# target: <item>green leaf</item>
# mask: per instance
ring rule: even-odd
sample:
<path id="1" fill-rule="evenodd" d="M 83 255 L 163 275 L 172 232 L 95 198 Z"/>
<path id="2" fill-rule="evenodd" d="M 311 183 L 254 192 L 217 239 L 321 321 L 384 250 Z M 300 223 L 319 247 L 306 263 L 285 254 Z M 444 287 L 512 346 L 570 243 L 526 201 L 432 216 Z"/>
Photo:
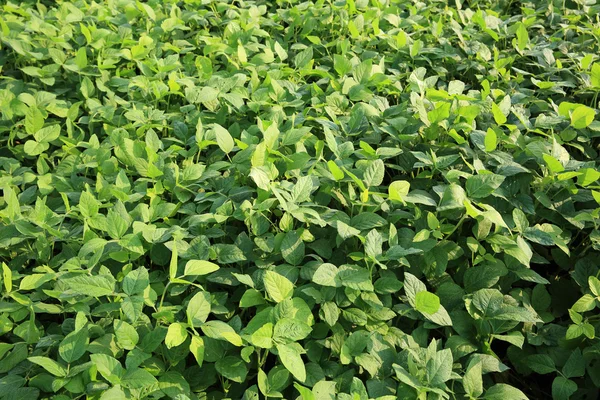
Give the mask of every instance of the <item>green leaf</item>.
<path id="1" fill-rule="evenodd" d="M 596 306 L 596 298 L 590 294 L 586 294 L 579 299 L 577 301 L 572 307 L 573 310 L 577 312 L 585 312 L 593 310 Z"/>
<path id="2" fill-rule="evenodd" d="M 578 387 L 576 383 L 571 380 L 561 376 L 557 376 L 553 381 L 552 386 L 552 395 L 553 399 L 558 400 L 567 400 L 577 391 Z"/>
<path id="3" fill-rule="evenodd" d="M 595 182 L 599 179 L 600 179 L 600 172 L 596 171 L 595 169 L 589 168 L 583 168 L 578 171 L 581 174 L 578 176 L 577 183 L 580 185 L 585 187 Z"/>
<path id="4" fill-rule="evenodd" d="M 113 320 L 113 326 L 114 330 L 117 340 L 118 344 L 124 349 L 129 350 L 133 350 L 137 344 L 139 340 L 139 336 L 136 330 L 133 326 L 126 322 L 121 320 Z"/>
<path id="5" fill-rule="evenodd" d="M 92 362 L 96 367 L 98 371 L 106 380 L 114 385 L 120 384 L 120 383 L 125 371 L 119 361 L 112 357 L 104 354 L 91 354 L 90 358 Z"/>
<path id="6" fill-rule="evenodd" d="M 384 179 L 385 169 L 383 161 L 378 159 L 369 164 L 369 165 L 365 171 L 364 176 L 364 180 L 367 187 L 373 187 L 381 185 Z"/>
<path id="7" fill-rule="evenodd" d="M 294 290 L 294 285 L 288 279 L 277 273 L 273 271 L 265 271 L 263 280 L 267 293 L 273 301 L 278 303 L 286 299 L 291 298 Z"/>
<path id="8" fill-rule="evenodd" d="M 427 379 L 430 384 L 436 385 L 441 384 L 447 381 L 451 378 L 453 361 L 452 353 L 450 349 L 444 349 L 436 353 L 434 357 L 429 360 L 426 365 L 426 369 Z"/>
<path id="9" fill-rule="evenodd" d="M 488 129 L 485 135 L 484 143 L 485 149 L 487 152 L 491 152 L 495 150 L 496 150 L 498 142 L 496 133 L 493 129 L 489 128 Z"/>
<path id="10" fill-rule="evenodd" d="M 38 107 L 33 106 L 28 108 L 25 115 L 25 129 L 28 134 L 33 135 L 43 127 L 44 123 L 44 116 Z"/>
<path id="11" fill-rule="evenodd" d="M 201 325 L 201 329 L 205 335 L 213 339 L 222 340 L 226 341 L 238 347 L 243 345 L 242 339 L 231 326 L 221 321 L 216 320 L 212 320 L 205 323 Z"/>
<path id="12" fill-rule="evenodd" d="M 340 77 L 342 77 L 349 73 L 352 69 L 352 65 L 350 61 L 346 59 L 343 55 L 335 54 L 334 57 L 334 68 Z"/>
<path id="13" fill-rule="evenodd" d="M 470 198 L 478 199 L 487 197 L 493 193 L 497 189 L 501 186 L 505 179 L 505 177 L 500 175 L 492 174 L 480 174 L 468 178 L 466 184 L 467 193 Z"/>
<path id="14" fill-rule="evenodd" d="M 86 48 L 87 47 L 80 47 L 77 52 L 76 54 L 75 61 L 76 66 L 81 70 L 82 70 L 87 67 L 88 63 Z"/>
<path id="15" fill-rule="evenodd" d="M 315 283 L 322 286 L 341 287 L 342 285 L 341 281 L 338 276 L 338 269 L 335 265 L 328 263 L 324 263 L 319 266 L 313 275 L 312 280 Z"/>
<path id="16" fill-rule="evenodd" d="M 483 398 L 487 400 L 505 400 L 509 399 L 520 400 L 529 400 L 527 396 L 523 392 L 518 389 L 506 384 L 495 384 L 486 391 Z"/>
<path id="17" fill-rule="evenodd" d="M 338 181 L 342 180 L 344 177 L 344 173 L 337 165 L 334 161 L 331 160 L 327 162 L 327 163 L 329 170 L 332 174 L 335 180 Z"/>
<path id="18" fill-rule="evenodd" d="M 388 190 L 389 199 L 404 202 L 404 197 L 408 195 L 410 188 L 410 184 L 408 181 L 404 181 L 394 181 L 389 185 Z"/>
<path id="19" fill-rule="evenodd" d="M 79 201 L 79 209 L 81 213 L 84 217 L 90 218 L 96 216 L 99 210 L 99 202 L 95 199 L 93 195 L 87 191 L 81 193 Z"/>
<path id="20" fill-rule="evenodd" d="M 2 262 L 2 274 L 4 287 L 7 293 L 11 293 L 13 285 L 12 282 L 12 271 L 8 266 L 6 263 Z"/>
<path id="21" fill-rule="evenodd" d="M 215 133 L 217 143 L 219 147 L 224 153 L 228 154 L 233 150 L 234 146 L 234 142 L 232 137 L 228 130 L 224 128 L 218 124 L 213 124 L 213 128 Z"/>
<path id="22" fill-rule="evenodd" d="M 415 310 L 428 314 L 434 314 L 439 310 L 440 306 L 440 301 L 439 297 L 432 293 L 425 291 L 421 291 L 416 293 L 415 300 Z"/>
<path id="23" fill-rule="evenodd" d="M 377 230 L 373 229 L 367 235 L 365 239 L 365 255 L 375 258 L 382 254 L 383 239 L 381 235 Z"/>
<path id="24" fill-rule="evenodd" d="M 301 357 L 301 347 L 296 343 L 291 343 L 289 344 L 278 344 L 276 347 L 281 361 L 286 368 L 298 381 L 303 382 L 306 380 L 306 370 L 305 365 Z"/>
<path id="25" fill-rule="evenodd" d="M 595 296 L 600 296 L 600 280 L 596 277 L 591 275 L 588 279 L 588 284 L 590 288 L 590 289 Z"/>
<path id="26" fill-rule="evenodd" d="M 580 349 L 576 348 L 570 355 L 562 369 L 562 372 L 565 378 L 582 377 L 585 375 L 585 369 L 586 363 L 584 359 L 583 355 Z"/>
<path id="27" fill-rule="evenodd" d="M 235 382 L 241 383 L 245 381 L 248 371 L 246 364 L 240 358 L 232 356 L 227 356 L 220 359 L 215 363 L 215 367 L 218 373 L 224 377 Z"/>
<path id="28" fill-rule="evenodd" d="M 594 63 L 591 68 L 590 79 L 591 83 L 594 88 L 599 88 L 600 90 L 600 63 Z"/>
<path id="29" fill-rule="evenodd" d="M 49 147 L 50 146 L 46 143 L 40 143 L 36 141 L 31 140 L 27 140 L 29 141 L 26 141 L 24 146 L 24 150 L 26 154 L 32 156 L 36 156 L 41 154 L 45 152 Z"/>
<path id="30" fill-rule="evenodd" d="M 564 171 L 564 166 L 556 159 L 550 155 L 546 154 L 543 154 L 543 158 L 546 164 L 552 173 L 555 174 Z"/>
<path id="31" fill-rule="evenodd" d="M 165 344 L 168 349 L 179 346 L 184 343 L 188 336 L 188 333 L 185 324 L 176 322 L 169 325 L 167 333 L 165 340 Z"/>
<path id="32" fill-rule="evenodd" d="M 148 270 L 143 267 L 139 267 L 139 268 L 128 273 L 123 280 L 123 291 L 130 296 L 133 295 L 142 293 L 148 287 L 149 283 L 149 277 Z"/>
<path id="33" fill-rule="evenodd" d="M 311 177 L 307 176 L 299 177 L 297 181 L 292 190 L 292 197 L 294 202 L 298 203 L 302 202 L 309 201 L 313 186 L 313 182 Z"/>
<path id="34" fill-rule="evenodd" d="M 281 318 L 275 325 L 273 332 L 273 338 L 277 341 L 281 341 L 277 339 L 285 339 L 293 341 L 298 341 L 304 339 L 311 333 L 312 329 L 310 326 L 302 321 L 291 318 Z"/>
<path id="35" fill-rule="evenodd" d="M 498 105 L 494 103 L 492 103 L 492 111 L 495 122 L 499 125 L 503 125 L 507 122 L 507 118 L 506 117 Z"/>
<path id="36" fill-rule="evenodd" d="M 205 346 L 202 337 L 195 335 L 191 335 L 191 340 L 189 348 L 190 352 L 192 353 L 197 362 L 199 367 L 201 367 L 203 363 L 205 351 Z"/>
<path id="37" fill-rule="evenodd" d="M 78 360 L 85 354 L 89 340 L 88 337 L 88 331 L 84 328 L 69 333 L 61 342 L 59 346 L 59 355 L 65 362 L 70 363 Z"/>
<path id="38" fill-rule="evenodd" d="M 460 186 L 452 182 L 444 191 L 441 200 L 437 208 L 438 211 L 444 211 L 464 208 L 464 203 L 466 199 L 466 195 L 464 189 Z"/>
<path id="39" fill-rule="evenodd" d="M 555 363 L 548 355 L 542 354 L 529 355 L 525 360 L 525 364 L 531 369 L 536 372 L 540 374 L 546 374 L 551 373 L 556 371 Z"/>
<path id="40" fill-rule="evenodd" d="M 143 369 L 139 368 L 135 368 L 126 372 L 121 381 L 122 386 L 127 388 L 134 389 L 139 389 L 149 387 L 158 383 L 157 379 L 149 372 Z"/>
<path id="41" fill-rule="evenodd" d="M 42 143 L 48 143 L 57 139 L 60 135 L 60 130 L 61 132 L 60 125 L 53 125 L 47 126 L 37 131 L 34 135 L 35 141 Z"/>
<path id="42" fill-rule="evenodd" d="M 251 334 L 250 341 L 253 345 L 257 347 L 269 349 L 273 347 L 273 328 L 274 328 L 273 324 L 269 322 L 261 326 L 261 327 Z"/>
<path id="43" fill-rule="evenodd" d="M 475 362 L 470 365 L 465 374 L 462 381 L 465 392 L 469 395 L 475 398 L 480 397 L 483 391 L 482 366 L 480 362 Z"/>
<path id="44" fill-rule="evenodd" d="M 65 367 L 61 364 L 47 357 L 37 356 L 27 357 L 29 361 L 42 367 L 48 372 L 53 375 L 59 377 L 64 377 L 67 375 L 67 371 Z"/>
<path id="45" fill-rule="evenodd" d="M 117 212 L 111 209 L 108 212 L 106 220 L 107 226 L 107 232 L 112 239 L 119 239 L 123 237 L 128 230 L 129 226 L 128 222 Z"/>
<path id="46" fill-rule="evenodd" d="M 61 282 L 73 293 L 86 296 L 99 297 L 113 295 L 115 287 L 114 281 L 104 275 L 80 275 L 62 279 Z"/>
<path id="47" fill-rule="evenodd" d="M 303 241 L 301 237 L 297 231 L 288 231 L 285 235 L 281 244 L 281 252 L 283 257 L 285 261 L 293 265 L 299 265 L 304 258 L 305 254 L 305 246 Z"/>
<path id="48" fill-rule="evenodd" d="M 219 270 L 219 266 L 211 262 L 203 260 L 191 260 L 186 263 L 184 271 L 184 275 L 186 276 L 207 275 Z"/>
<path id="49" fill-rule="evenodd" d="M 187 307 L 186 312 L 188 324 L 193 327 L 197 327 L 203 324 L 207 319 L 211 311 L 211 298 L 209 293 L 204 291 L 198 291 L 190 300 Z"/>
<path id="50" fill-rule="evenodd" d="M 571 122 L 571 126 L 572 126 L 576 129 L 583 129 L 589 126 L 593 121 L 595 117 L 595 110 L 591 108 L 584 105 L 580 105 L 572 111 L 570 115 Z"/>

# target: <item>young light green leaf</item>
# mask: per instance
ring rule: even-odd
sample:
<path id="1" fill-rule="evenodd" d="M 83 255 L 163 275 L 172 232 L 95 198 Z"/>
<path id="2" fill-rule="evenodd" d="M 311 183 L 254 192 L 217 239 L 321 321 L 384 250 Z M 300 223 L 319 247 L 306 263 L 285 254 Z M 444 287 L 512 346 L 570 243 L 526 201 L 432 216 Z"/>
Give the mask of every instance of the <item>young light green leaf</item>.
<path id="1" fill-rule="evenodd" d="M 218 265 L 208 261 L 202 260 L 191 260 L 186 263 L 184 271 L 184 276 L 206 275 L 210 274 L 216 271 L 220 268 Z"/>
<path id="2" fill-rule="evenodd" d="M 278 303 L 286 299 L 291 298 L 294 290 L 294 285 L 288 279 L 277 273 L 269 270 L 265 271 L 263 280 L 266 291 L 270 298 L 274 301 Z"/>
<path id="3" fill-rule="evenodd" d="M 213 127 L 216 138 L 217 143 L 219 147 L 224 153 L 228 154 L 233 150 L 234 146 L 234 142 L 232 137 L 228 130 L 218 124 L 213 124 Z"/>
<path id="4" fill-rule="evenodd" d="M 435 314 L 439 310 L 440 306 L 440 301 L 439 297 L 434 294 L 427 291 L 421 291 L 415 294 L 415 309 L 426 314 Z"/>
<path id="5" fill-rule="evenodd" d="M 281 361 L 286 368 L 298 381 L 303 382 L 306 380 L 306 370 L 305 365 L 301 357 L 301 348 L 299 344 L 295 343 L 288 344 L 278 344 L 276 347 Z"/>
<path id="6" fill-rule="evenodd" d="M 211 298 L 209 293 L 204 291 L 200 291 L 195 294 L 189 302 L 186 311 L 187 318 L 188 320 L 188 324 L 193 327 L 197 327 L 203 324 L 207 319 L 210 313 L 211 309 Z"/>
<path id="7" fill-rule="evenodd" d="M 168 349 L 179 346 L 184 343 L 188 336 L 188 332 L 185 325 L 179 322 L 170 324 L 167 333 L 165 340 L 165 344 Z"/>

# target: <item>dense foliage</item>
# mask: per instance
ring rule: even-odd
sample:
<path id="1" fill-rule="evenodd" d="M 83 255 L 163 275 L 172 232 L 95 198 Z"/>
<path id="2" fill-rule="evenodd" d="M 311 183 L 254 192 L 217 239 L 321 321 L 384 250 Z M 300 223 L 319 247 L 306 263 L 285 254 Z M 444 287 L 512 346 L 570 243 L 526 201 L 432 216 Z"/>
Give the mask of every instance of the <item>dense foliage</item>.
<path id="1" fill-rule="evenodd" d="M 0 399 L 70 398 L 109 399 L 290 399 L 323 400 L 596 398 L 600 384 L 599 260 L 600 256 L 598 158 L 600 122 L 595 120 L 600 89 L 600 7 L 592 0 L 489 1 L 317 0 L 300 3 L 292 0 L 78 1 L 4 2 L 0 7 L 0 251 Z"/>

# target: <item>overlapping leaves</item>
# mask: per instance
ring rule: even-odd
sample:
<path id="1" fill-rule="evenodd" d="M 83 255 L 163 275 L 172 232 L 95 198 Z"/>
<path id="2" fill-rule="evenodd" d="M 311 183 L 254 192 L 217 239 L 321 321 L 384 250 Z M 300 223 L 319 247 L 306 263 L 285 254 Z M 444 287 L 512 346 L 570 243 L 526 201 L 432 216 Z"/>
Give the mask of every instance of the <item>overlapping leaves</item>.
<path id="1" fill-rule="evenodd" d="M 598 6 L 589 1 L 520 3 L 491 1 L 449 4 L 434 1 L 242 2 L 125 0 L 116 2 L 5 3 L 0 6 L 0 189 L 0 256 L 3 264 L 0 309 L 0 398 L 193 398 L 408 399 L 454 399 L 588 398 L 600 388 L 597 309 L 600 299 L 597 258 L 600 243 L 597 97 L 600 87 L 597 22 Z"/>

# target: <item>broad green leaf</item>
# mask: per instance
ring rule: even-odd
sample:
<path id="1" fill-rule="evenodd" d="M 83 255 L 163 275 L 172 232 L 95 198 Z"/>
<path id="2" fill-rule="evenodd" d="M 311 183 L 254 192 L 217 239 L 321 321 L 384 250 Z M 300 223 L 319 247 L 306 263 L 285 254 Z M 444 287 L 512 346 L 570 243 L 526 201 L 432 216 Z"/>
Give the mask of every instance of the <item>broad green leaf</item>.
<path id="1" fill-rule="evenodd" d="M 594 88 L 596 88 L 600 89 L 600 63 L 593 63 L 592 66 L 590 76 L 591 83 Z"/>
<path id="2" fill-rule="evenodd" d="M 269 322 L 265 324 L 250 335 L 250 341 L 254 346 L 262 348 L 269 349 L 273 347 L 273 324 Z"/>
<path id="3" fill-rule="evenodd" d="M 290 231 L 286 233 L 284 238 L 281 244 L 281 252 L 283 257 L 285 261 L 293 265 L 299 265 L 305 257 L 305 246 L 303 241 L 301 237 L 297 231 Z"/>
<path id="4" fill-rule="evenodd" d="M 93 195 L 87 191 L 83 191 L 81 195 L 79 201 L 79 210 L 83 216 L 89 218 L 93 217 L 98 214 L 99 208 L 99 203 Z"/>
<path id="5" fill-rule="evenodd" d="M 29 140 L 25 142 L 24 149 L 25 153 L 31 156 L 35 156 L 39 155 L 43 153 L 49 148 L 49 144 L 47 143 L 40 143 L 36 141 L 32 140 Z"/>
<path id="6" fill-rule="evenodd" d="M 497 189 L 501 186 L 505 179 L 505 177 L 500 175 L 494 174 L 480 174 L 468 178 L 466 184 L 466 188 L 468 196 L 475 199 L 484 198 L 490 195 Z"/>
<path id="7" fill-rule="evenodd" d="M 483 392 L 482 367 L 481 362 L 477 362 L 471 364 L 467 370 L 463 378 L 463 386 L 466 393 L 471 396 L 475 398 L 479 397 Z"/>
<path id="8" fill-rule="evenodd" d="M 364 176 L 364 180 L 367 187 L 373 187 L 378 186 L 382 184 L 384 178 L 385 170 L 384 164 L 382 160 L 375 160 L 369 165 L 365 171 Z"/>
<path id="9" fill-rule="evenodd" d="M 51 374 L 58 377 L 65 377 L 67 374 L 67 369 L 63 365 L 52 359 L 47 357 L 37 356 L 27 357 L 29 361 L 42 367 Z"/>
<path id="10" fill-rule="evenodd" d="M 3 284 L 5 289 L 7 293 L 11 293 L 13 285 L 12 282 L 12 271 L 8 266 L 6 263 L 2 262 L 2 270 Z"/>
<path id="11" fill-rule="evenodd" d="M 119 384 L 125 372 L 120 362 L 114 358 L 108 355 L 104 354 L 91 354 L 90 357 L 91 360 L 96 367 L 98 371 L 106 380 L 115 385 Z"/>
<path id="12" fill-rule="evenodd" d="M 213 127 L 218 145 L 223 152 L 227 154 L 233 150 L 234 146 L 234 142 L 232 137 L 228 130 L 218 124 L 213 124 Z"/>
<path id="13" fill-rule="evenodd" d="M 439 309 L 440 305 L 440 301 L 439 297 L 432 293 L 425 291 L 421 291 L 416 293 L 415 300 L 415 309 L 421 312 L 428 314 L 432 314 L 436 313 Z"/>
<path id="14" fill-rule="evenodd" d="M 79 275 L 69 278 L 61 279 L 61 282 L 72 292 L 80 295 L 96 297 L 109 296 L 113 294 L 115 290 L 114 280 L 111 279 L 104 275 Z"/>
<path id="15" fill-rule="evenodd" d="M 236 346 L 242 346 L 243 343 L 241 338 L 231 326 L 221 321 L 215 320 L 209 321 L 201 325 L 201 329 L 205 335 L 213 339 L 222 340 L 226 341 Z"/>
<path id="16" fill-rule="evenodd" d="M 298 381 L 303 382 L 306 380 L 306 370 L 304 362 L 301 357 L 301 347 L 296 343 L 291 343 L 289 344 L 278 344 L 276 347 L 281 361 L 286 368 Z"/>
<path id="17" fill-rule="evenodd" d="M 62 340 L 59 346 L 59 355 L 66 363 L 71 363 L 81 358 L 86 351 L 89 340 L 88 337 L 88 330 L 84 328 L 85 329 L 80 329 L 70 333 Z"/>
<path id="18" fill-rule="evenodd" d="M 551 172 L 554 174 L 564 171 L 564 166 L 555 158 L 550 155 L 544 153 L 543 158 L 544 160 Z"/>
<path id="19" fill-rule="evenodd" d="M 184 271 L 184 275 L 188 276 L 203 275 L 207 275 L 218 270 L 220 268 L 218 265 L 208 261 L 202 260 L 191 260 L 186 263 Z"/>
<path id="20" fill-rule="evenodd" d="M 121 380 L 121 386 L 132 389 L 139 389 L 149 387 L 158 383 L 157 379 L 149 372 L 143 369 L 139 368 L 135 368 L 135 369 L 127 371 Z"/>
<path id="21" fill-rule="evenodd" d="M 294 290 L 294 285 L 288 279 L 277 273 L 273 271 L 265 271 L 263 280 L 266 291 L 270 298 L 274 301 L 278 303 L 286 299 L 291 298 Z"/>
<path id="22" fill-rule="evenodd" d="M 523 400 L 529 400 L 527 396 L 520 390 L 512 386 L 505 384 L 495 384 L 486 391 L 483 398 L 486 400 L 504 400 L 508 399 Z"/>
<path id="23" fill-rule="evenodd" d="M 189 349 L 191 353 L 192 353 L 198 364 L 201 367 L 203 363 L 205 350 L 205 346 L 202 337 L 195 335 L 191 335 L 191 340 Z"/>
<path id="24" fill-rule="evenodd" d="M 576 129 L 583 129 L 587 127 L 591 124 L 595 117 L 595 110 L 591 108 L 584 105 L 580 105 L 572 111 L 570 116 L 571 120 L 571 125 Z"/>
<path id="25" fill-rule="evenodd" d="M 496 103 L 492 103 L 492 108 L 491 108 L 495 122 L 499 125 L 503 125 L 507 122 L 507 118 L 506 117 L 500 108 Z"/>
<path id="26" fill-rule="evenodd" d="M 77 51 L 75 59 L 75 63 L 79 69 L 80 70 L 82 70 L 88 66 L 88 61 L 86 47 L 82 47 Z"/>
<path id="27" fill-rule="evenodd" d="M 600 172 L 594 169 L 590 168 L 584 168 L 580 170 L 579 169 L 580 175 L 578 176 L 577 183 L 580 185 L 585 187 L 595 182 L 599 179 L 600 179 Z"/>
<path id="28" fill-rule="evenodd" d="M 337 165 L 334 161 L 331 160 L 327 162 L 327 163 L 329 170 L 332 174 L 335 180 L 339 181 L 343 179 L 344 177 L 344 173 Z"/>
<path id="29" fill-rule="evenodd" d="M 129 350 L 133 350 L 137 344 L 139 340 L 139 336 L 136 330 L 133 326 L 126 322 L 121 320 L 114 320 L 113 325 L 114 330 L 117 340 L 118 344 L 124 349 Z"/>
<path id="30" fill-rule="evenodd" d="M 215 364 L 215 367 L 218 373 L 224 377 L 235 382 L 242 383 L 246 378 L 248 371 L 246 364 L 240 358 L 232 356 L 228 356 L 218 360 Z"/>
<path id="31" fill-rule="evenodd" d="M 542 354 L 536 354 L 528 356 L 525 360 L 525 365 L 534 371 L 540 374 L 547 374 L 556 371 L 555 363 L 548 355 Z"/>
<path id="32" fill-rule="evenodd" d="M 389 185 L 388 190 L 389 199 L 392 200 L 403 201 L 404 197 L 409 194 L 410 187 L 410 183 L 407 181 L 394 181 Z"/>
<path id="33" fill-rule="evenodd" d="M 56 125 L 51 125 L 44 127 L 36 132 L 34 135 L 35 140 L 40 143 L 48 143 L 55 140 L 59 138 L 61 129 L 60 125 L 54 124 Z"/>
<path id="34" fill-rule="evenodd" d="M 567 400 L 577 391 L 578 387 L 576 383 L 571 380 L 561 376 L 557 376 L 554 380 L 552 384 L 552 395 L 553 399 L 560 400 Z"/>
<path id="35" fill-rule="evenodd" d="M 341 287 L 342 285 L 341 281 L 338 276 L 338 268 L 334 265 L 329 263 L 325 263 L 320 265 L 313 275 L 312 278 L 313 282 L 317 284 L 322 286 Z"/>
<path id="36" fill-rule="evenodd" d="M 487 133 L 486 131 L 484 142 L 485 149 L 487 152 L 491 152 L 495 150 L 496 150 L 498 142 L 497 136 L 496 132 L 492 129 L 488 127 Z"/>
<path id="37" fill-rule="evenodd" d="M 149 283 L 149 276 L 148 271 L 145 267 L 141 267 L 135 270 L 134 270 L 127 274 L 123 280 L 123 291 L 130 296 L 141 293 L 148 287 Z"/>
<path id="38" fill-rule="evenodd" d="M 426 371 L 427 379 L 430 384 L 436 385 L 441 384 L 447 381 L 451 378 L 453 362 L 452 353 L 450 349 L 445 349 L 437 352 L 426 364 Z"/>
<path id="39" fill-rule="evenodd" d="M 173 323 L 169 325 L 167 333 L 165 340 L 165 344 L 167 348 L 171 348 L 176 347 L 184 343 L 188 336 L 188 332 L 185 325 L 177 322 L 178 323 Z"/>
<path id="40" fill-rule="evenodd" d="M 210 313 L 211 309 L 211 302 L 210 293 L 203 291 L 198 291 L 190 300 L 187 306 L 186 312 L 188 324 L 193 327 L 197 327 L 203 324 L 207 319 Z"/>

